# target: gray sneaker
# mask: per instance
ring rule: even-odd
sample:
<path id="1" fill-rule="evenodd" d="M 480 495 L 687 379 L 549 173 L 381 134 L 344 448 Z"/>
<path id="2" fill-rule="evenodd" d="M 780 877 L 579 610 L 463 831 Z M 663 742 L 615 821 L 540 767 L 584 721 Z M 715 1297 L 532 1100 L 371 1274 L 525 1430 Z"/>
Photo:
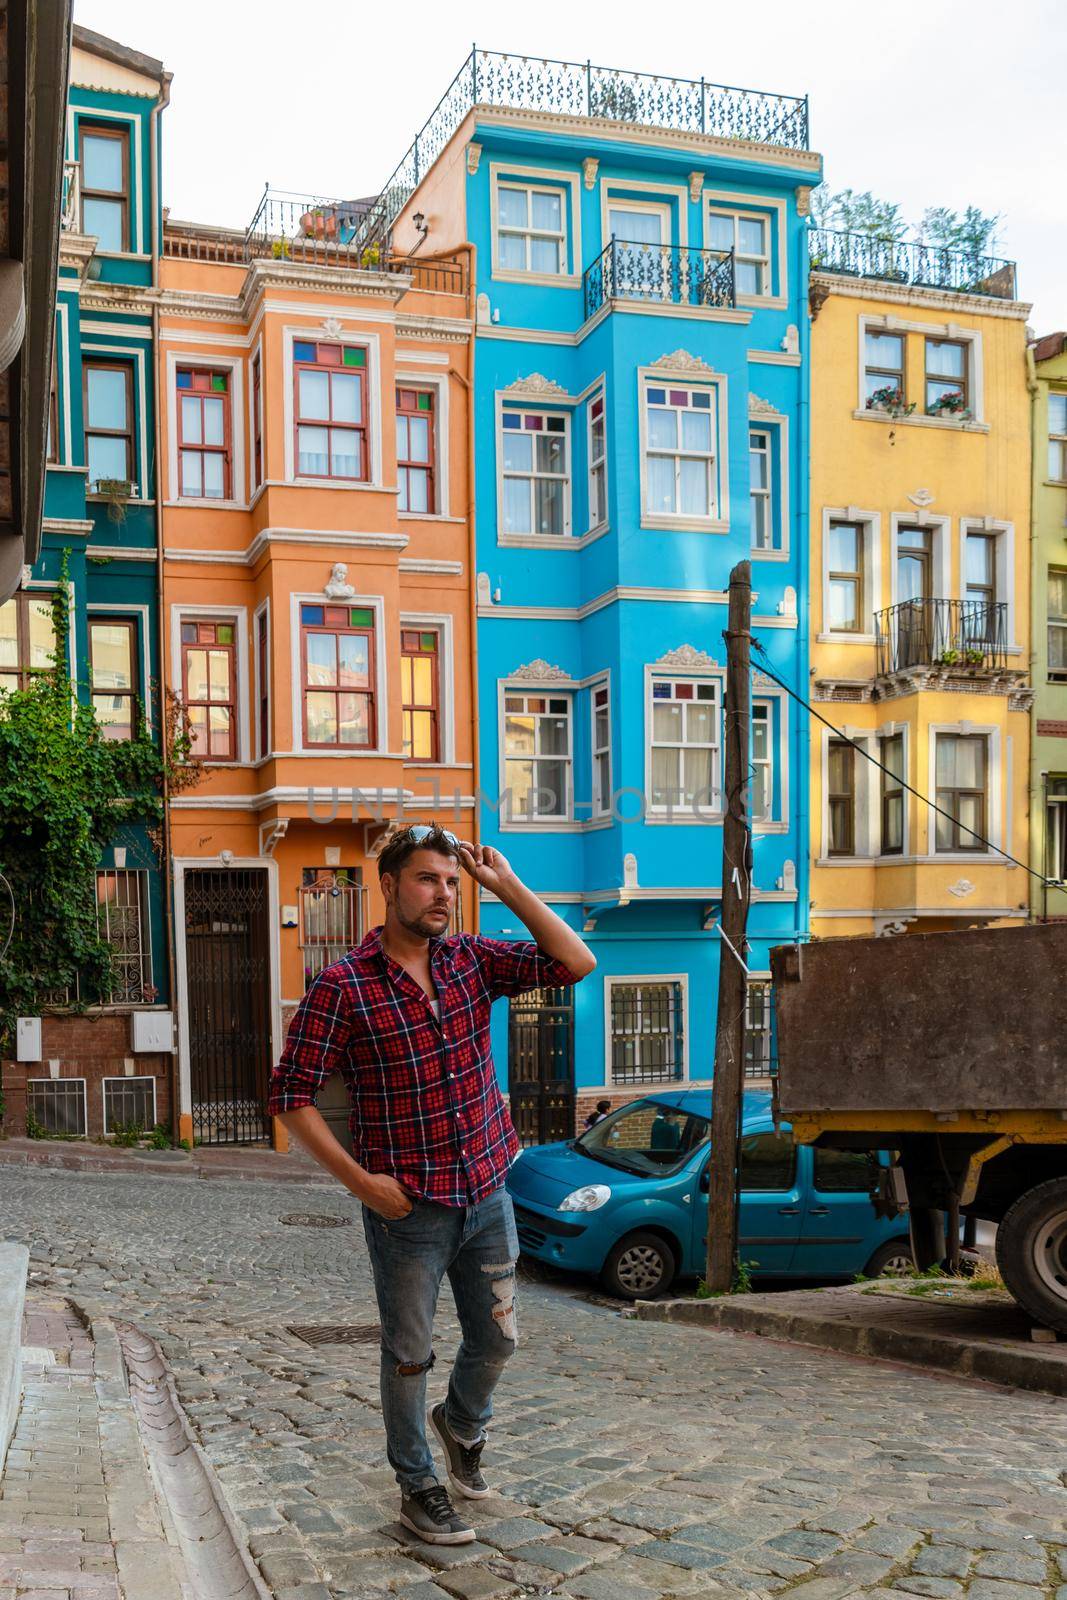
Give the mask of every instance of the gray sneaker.
<path id="1" fill-rule="evenodd" d="M 458 1514 L 452 1504 L 447 1490 L 438 1483 L 425 1488 L 403 1493 L 399 1519 L 402 1524 L 424 1542 L 432 1544 L 455 1545 L 471 1542 L 475 1539 L 475 1528 Z"/>
<path id="2" fill-rule="evenodd" d="M 441 1402 L 430 1410 L 429 1419 L 434 1432 L 444 1448 L 446 1457 L 448 1477 L 455 1488 L 465 1497 L 475 1499 L 487 1497 L 491 1492 L 480 1470 L 480 1458 L 485 1442 L 485 1437 L 469 1447 L 454 1436 L 447 1424 L 445 1403 Z"/>

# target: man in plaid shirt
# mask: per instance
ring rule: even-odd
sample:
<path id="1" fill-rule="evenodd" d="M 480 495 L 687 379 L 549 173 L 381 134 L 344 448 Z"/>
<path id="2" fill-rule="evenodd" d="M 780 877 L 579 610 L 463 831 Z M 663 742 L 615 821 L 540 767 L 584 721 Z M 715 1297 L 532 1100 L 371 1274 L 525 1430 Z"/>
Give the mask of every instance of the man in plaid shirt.
<path id="1" fill-rule="evenodd" d="M 449 1275 L 463 1335 L 444 1400 L 433 1407 L 428 1419 L 445 1452 L 449 1480 L 464 1497 L 481 1498 L 490 1492 L 479 1466 L 495 1385 L 516 1344 L 515 1273 L 518 1244 L 511 1201 L 503 1183 L 519 1144 L 496 1080 L 488 1032 L 492 1001 L 536 988 L 571 986 L 594 969 L 595 961 L 582 939 L 521 883 L 500 851 L 461 842 L 439 827 L 420 824 L 393 834 L 378 858 L 386 922 L 314 980 L 293 1019 L 272 1083 L 269 1109 L 361 1203 L 382 1328 L 381 1390 L 388 1454 L 402 1491 L 400 1521 L 426 1542 L 469 1543 L 476 1535 L 437 1478 L 425 1431 L 426 1380 L 434 1361 L 431 1330 L 441 1281 Z M 514 942 L 446 935 L 458 890 L 460 865 L 522 920 L 534 940 Z M 339 1070 L 349 1092 L 354 1160 L 336 1141 L 313 1102 L 325 1080 Z"/>

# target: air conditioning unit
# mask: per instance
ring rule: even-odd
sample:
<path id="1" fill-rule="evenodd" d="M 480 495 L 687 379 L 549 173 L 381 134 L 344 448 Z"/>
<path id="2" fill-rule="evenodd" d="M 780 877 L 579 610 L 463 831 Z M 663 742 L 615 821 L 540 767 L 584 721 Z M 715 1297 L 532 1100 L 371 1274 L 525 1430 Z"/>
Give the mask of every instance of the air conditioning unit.
<path id="1" fill-rule="evenodd" d="M 131 1015 L 132 1049 L 135 1053 L 171 1054 L 174 1049 L 173 1013 L 169 1010 L 163 1011 L 134 1011 Z"/>

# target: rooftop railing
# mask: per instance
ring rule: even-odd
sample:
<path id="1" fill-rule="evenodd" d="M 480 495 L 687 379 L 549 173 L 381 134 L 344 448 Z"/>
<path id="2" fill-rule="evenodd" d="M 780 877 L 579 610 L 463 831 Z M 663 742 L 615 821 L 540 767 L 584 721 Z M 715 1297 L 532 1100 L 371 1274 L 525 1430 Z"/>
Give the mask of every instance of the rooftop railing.
<path id="1" fill-rule="evenodd" d="M 915 668 L 938 667 L 965 671 L 1007 671 L 1007 603 L 985 600 L 911 599 L 875 613 L 877 672 L 880 677 Z"/>
<path id="2" fill-rule="evenodd" d="M 475 46 L 375 201 L 363 229 L 366 239 L 384 239 L 412 193 L 471 109 L 476 105 L 593 118 L 805 150 L 808 146 L 808 99 L 695 80 L 647 74 L 606 67 L 479 50 Z"/>
<path id="3" fill-rule="evenodd" d="M 727 309 L 735 305 L 733 252 L 633 242 L 613 238 L 583 274 L 584 314 L 589 318 L 606 303 L 617 299 L 640 300 Z"/>
<path id="4" fill-rule="evenodd" d="M 887 281 L 911 286 L 925 287 L 1013 300 L 1016 293 L 1015 263 L 997 257 L 912 242 L 879 240 L 860 233 L 815 229 L 809 232 L 809 258 L 811 270 Z"/>

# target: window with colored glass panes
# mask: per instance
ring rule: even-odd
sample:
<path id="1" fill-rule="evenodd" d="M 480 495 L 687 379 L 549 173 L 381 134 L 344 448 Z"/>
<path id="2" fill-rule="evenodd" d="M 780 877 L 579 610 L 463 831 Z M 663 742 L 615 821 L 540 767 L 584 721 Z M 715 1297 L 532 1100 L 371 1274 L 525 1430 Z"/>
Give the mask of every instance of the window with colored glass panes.
<path id="1" fill-rule="evenodd" d="M 369 607 L 329 604 L 302 604 L 300 608 L 302 644 L 302 665 L 305 744 L 318 747 L 372 748 L 376 738 L 376 717 L 374 682 L 374 611 Z"/>
<path id="2" fill-rule="evenodd" d="M 407 759 L 434 762 L 439 762 L 439 635 L 436 630 L 401 629 L 401 671 L 403 752 Z"/>
<path id="3" fill-rule="evenodd" d="M 508 691 L 505 696 L 505 788 L 510 794 L 508 813 L 510 820 L 531 821 L 568 818 L 571 813 L 572 784 L 571 779 L 571 697 L 567 695 L 546 696 Z"/>
<path id="4" fill-rule="evenodd" d="M 926 338 L 925 342 L 925 408 L 928 414 L 955 415 L 969 415 L 967 372 L 967 348 L 963 342 Z"/>
<path id="5" fill-rule="evenodd" d="M 133 485 L 133 396 L 132 367 L 126 362 L 87 361 L 84 370 L 85 398 L 85 443 L 88 491 L 98 492 L 109 484 Z"/>
<path id="6" fill-rule="evenodd" d="M 649 386 L 645 389 L 647 513 L 707 519 L 717 515 L 717 479 L 714 443 L 714 396 L 710 389 Z"/>
<path id="7" fill-rule="evenodd" d="M 564 197 L 561 189 L 535 185 L 501 184 L 497 192 L 497 265 L 504 270 L 556 275 L 566 272 L 566 244 L 564 226 Z"/>
<path id="8" fill-rule="evenodd" d="M 593 793 L 592 798 L 592 815 L 597 817 L 609 814 L 612 801 L 611 784 L 610 737 L 610 710 L 608 685 L 595 686 L 593 692 L 592 759 Z"/>
<path id="9" fill-rule="evenodd" d="M 90 125 L 81 121 L 79 128 L 81 163 L 80 185 L 83 233 L 97 237 L 101 251 L 107 253 L 129 251 L 128 178 L 128 134 L 120 126 Z"/>
<path id="10" fill-rule="evenodd" d="M 600 391 L 589 403 L 589 525 L 591 529 L 599 527 L 607 520 L 606 469 L 606 426 L 604 393 Z"/>
<path id="11" fill-rule="evenodd" d="M 502 414 L 502 479 L 503 531 L 505 535 L 540 535 L 561 536 L 569 531 L 568 425 L 565 415 L 541 412 L 514 411 L 507 408 Z"/>
<path id="12" fill-rule="evenodd" d="M 751 531 L 751 543 L 753 551 L 766 551 L 774 548 L 774 512 L 772 496 L 771 451 L 771 432 L 766 429 L 750 429 L 749 439 Z"/>
<path id="13" fill-rule="evenodd" d="M 436 509 L 434 462 L 434 412 L 432 391 L 398 387 L 396 392 L 397 434 L 398 509 L 402 512 L 434 513 Z"/>
<path id="14" fill-rule="evenodd" d="M 774 774 L 773 765 L 774 743 L 773 735 L 774 731 L 773 704 L 765 701 L 752 701 L 750 722 L 751 736 L 750 815 L 754 821 L 770 821 L 773 815 L 774 795 Z"/>
<path id="15" fill-rule="evenodd" d="M 735 293 L 742 295 L 763 297 L 772 293 L 769 254 L 770 218 L 756 214 L 711 210 L 708 215 L 709 245 L 712 251 L 723 254 L 731 250 L 734 254 Z"/>
<path id="16" fill-rule="evenodd" d="M 1048 401 L 1049 413 L 1049 433 L 1048 478 L 1055 482 L 1067 482 L 1067 392 L 1050 392 Z"/>
<path id="17" fill-rule="evenodd" d="M 51 595 L 19 591 L 0 606 L 0 690 L 13 691 L 27 687 L 34 674 L 52 669 L 56 646 Z"/>
<path id="18" fill-rule="evenodd" d="M 190 728 L 192 756 L 203 761 L 231 761 L 237 759 L 236 730 L 236 623 L 232 620 L 198 620 L 184 619 L 181 624 L 182 669 L 183 695 Z"/>
<path id="19" fill-rule="evenodd" d="M 651 808 L 659 812 L 683 808 L 694 813 L 718 809 L 719 717 L 719 693 L 716 681 L 655 678 L 651 684 Z"/>
<path id="20" fill-rule="evenodd" d="M 178 414 L 179 493 L 182 498 L 230 499 L 232 493 L 231 468 L 231 433 L 229 372 L 178 368 L 176 375 Z"/>
<path id="21" fill-rule="evenodd" d="M 89 624 L 89 647 L 92 703 L 104 737 L 109 740 L 122 741 L 132 739 L 135 729 L 137 681 L 137 627 L 133 619 L 93 617 Z"/>
<path id="22" fill-rule="evenodd" d="M 365 347 L 296 339 L 293 345 L 297 476 L 363 481 L 368 478 L 367 406 L 366 385 L 367 352 Z"/>

